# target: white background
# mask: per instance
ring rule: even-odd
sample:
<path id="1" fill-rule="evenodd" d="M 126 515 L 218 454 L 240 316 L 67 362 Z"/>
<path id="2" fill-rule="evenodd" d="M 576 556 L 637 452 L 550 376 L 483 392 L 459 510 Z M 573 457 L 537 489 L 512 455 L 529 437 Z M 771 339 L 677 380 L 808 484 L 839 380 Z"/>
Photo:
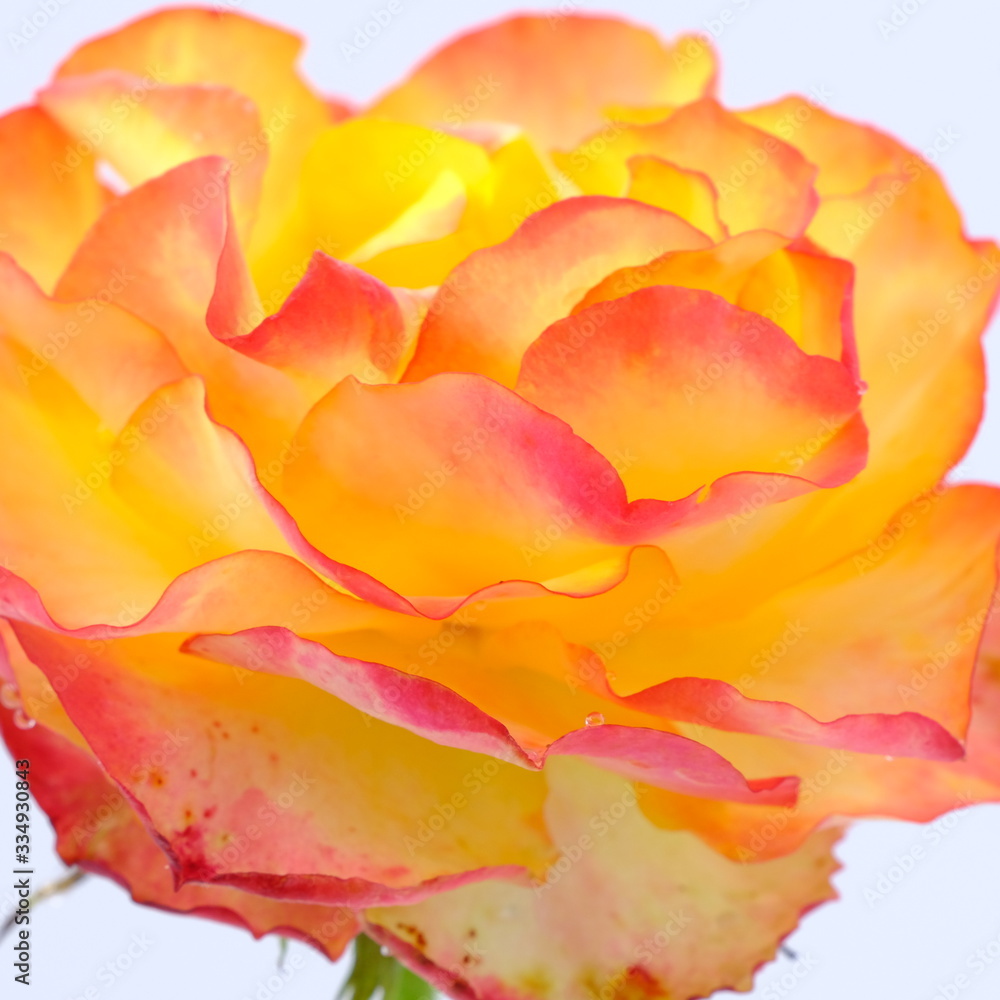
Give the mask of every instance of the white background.
<path id="1" fill-rule="evenodd" d="M 952 128 L 960 137 L 938 163 L 965 217 L 970 236 L 1000 235 L 1000 201 L 996 189 L 1000 152 L 1000 4 L 991 0 L 900 0 L 897 32 L 879 30 L 893 13 L 893 0 L 751 0 L 667 2 L 663 0 L 619 0 L 610 6 L 565 2 L 561 9 L 613 10 L 654 26 L 667 37 L 683 30 L 716 31 L 723 64 L 722 95 L 728 105 L 741 106 L 824 87 L 832 111 L 877 124 L 918 149 L 932 142 L 939 128 Z M 974 951 L 1000 939 L 1000 806 L 980 806 L 939 821 L 935 831 L 911 823 L 872 821 L 858 824 L 837 850 L 845 868 L 835 879 L 843 900 L 810 913 L 789 944 L 809 961 L 798 965 L 786 956 L 760 971 L 753 997 L 769 1000 L 791 996 L 799 1000 L 995 1000 L 1000 994 L 1000 960 L 962 989 L 952 985 Z M 115 1000 L 328 1000 L 346 973 L 303 946 L 291 944 L 283 980 L 275 979 L 278 948 L 275 938 L 255 942 L 239 930 L 135 906 L 116 885 L 92 877 L 66 898 L 44 904 L 34 917 L 34 984 L 22 995 L 44 1000 L 90 997 Z M 310 39 L 303 64 L 315 84 L 331 93 L 364 100 L 388 85 L 431 48 L 461 29 L 516 9 L 550 9 L 559 6 L 498 0 L 401 0 L 401 11 L 370 46 L 349 61 L 340 48 L 385 0 L 247 0 L 230 6 L 296 28 Z M 156 7 L 141 0 L 61 0 L 57 15 L 25 46 L 12 47 L 9 39 L 40 6 L 40 0 L 0 0 L 0 109 L 27 102 L 61 58 L 84 39 Z M 961 470 L 962 477 L 1000 482 L 1000 393 L 994 392 L 986 426 Z M 926 855 L 886 897 L 873 905 L 864 894 L 917 844 Z M 60 872 L 47 825 L 36 820 L 34 835 L 39 884 Z M 106 963 L 120 961 L 134 934 L 145 935 L 151 944 L 129 969 L 109 982 Z M 0 771 L 0 844 L 12 826 L 7 789 L 13 786 Z M 9 983 L 8 940 L 0 964 L 4 996 L 17 995 Z M 991 372 L 1000 371 L 1000 337 L 990 336 Z M 0 881 L 0 915 L 8 914 L 12 899 Z"/>

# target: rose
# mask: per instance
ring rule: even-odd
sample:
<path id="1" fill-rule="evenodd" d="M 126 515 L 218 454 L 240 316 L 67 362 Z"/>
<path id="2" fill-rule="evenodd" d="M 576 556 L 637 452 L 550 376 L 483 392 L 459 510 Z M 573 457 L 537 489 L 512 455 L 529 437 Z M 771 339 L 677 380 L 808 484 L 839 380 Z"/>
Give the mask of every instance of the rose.
<path id="1" fill-rule="evenodd" d="M 975 432 L 983 393 L 978 337 L 995 295 L 996 247 L 967 241 L 933 166 L 889 139 L 798 98 L 735 114 L 713 101 L 714 56 L 701 38 L 668 45 L 622 22 L 573 16 L 512 19 L 454 42 L 373 106 L 355 112 L 319 99 L 295 73 L 296 39 L 240 15 L 189 10 L 158 13 L 79 49 L 32 106 L 1 119 L 3 169 L 0 325 L 4 334 L 3 634 L 10 661 L 2 722 L 14 757 L 32 760 L 32 788 L 57 827 L 63 859 L 116 875 L 141 902 L 237 920 L 256 933 L 293 931 L 335 957 L 361 927 L 441 988 L 492 997 L 499 987 L 556 996 L 697 995 L 748 979 L 805 909 L 830 895 L 832 818 L 870 813 L 925 820 L 961 803 L 997 798 L 994 580 L 1000 501 L 992 488 L 940 484 Z M 97 152 L 121 177 L 121 193 L 103 191 L 93 168 Z"/>

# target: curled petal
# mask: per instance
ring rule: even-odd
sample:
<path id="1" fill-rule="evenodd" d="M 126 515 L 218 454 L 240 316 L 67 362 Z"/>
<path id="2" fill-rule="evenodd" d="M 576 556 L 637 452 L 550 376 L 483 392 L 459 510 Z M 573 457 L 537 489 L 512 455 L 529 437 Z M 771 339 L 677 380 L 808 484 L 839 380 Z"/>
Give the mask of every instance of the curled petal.
<path id="1" fill-rule="evenodd" d="M 549 581 L 562 592 L 574 592 L 573 575 L 607 563 L 597 576 L 614 577 L 619 545 L 636 544 L 691 520 L 724 517 L 738 508 L 748 487 L 766 479 L 812 489 L 804 480 L 767 474 L 720 486 L 711 506 L 700 505 L 694 494 L 674 500 L 627 500 L 624 487 L 613 465 L 557 418 L 479 375 L 447 374 L 407 385 L 366 386 L 350 378 L 341 383 L 310 412 L 294 442 L 302 455 L 286 467 L 275 491 L 312 547 L 375 578 L 402 595 L 463 596 L 501 581 Z M 594 579 L 577 579 L 576 592 L 590 592 Z M 466 557 L 471 544 L 479 554 L 474 563 Z"/>
<path id="2" fill-rule="evenodd" d="M 164 853 L 126 797 L 90 754 L 40 725 L 28 731 L 15 727 L 8 712 L 0 709 L 0 724 L 11 755 L 32 760 L 32 793 L 55 826 L 59 855 L 65 863 L 114 878 L 127 889 L 134 901 L 170 911 L 192 914 L 245 928 L 258 938 L 268 933 L 293 937 L 319 949 L 333 960 L 339 957 L 359 928 L 356 914 L 349 909 L 282 901 L 227 887 L 190 883 L 176 888 Z"/>
<path id="3" fill-rule="evenodd" d="M 710 179 L 718 193 L 717 211 L 720 219 L 731 235 L 764 228 L 794 239 L 803 234 L 819 203 L 812 183 L 817 171 L 796 148 L 740 120 L 714 101 L 705 99 L 682 107 L 661 121 L 649 124 L 614 123 L 583 143 L 574 153 L 557 155 L 556 162 L 585 193 L 622 196 L 630 186 L 630 162 L 634 156 L 653 155 L 683 170 L 700 172 Z"/>
<path id="4" fill-rule="evenodd" d="M 643 265 L 669 251 L 708 247 L 709 239 L 675 215 L 632 201 L 590 197 L 569 199 L 533 215 L 509 240 L 495 247 L 479 250 L 457 267 L 438 290 L 420 333 L 416 353 L 403 378 L 413 381 L 444 371 L 476 371 L 507 385 L 513 385 L 524 351 L 547 326 L 568 314 L 589 289 L 611 273 L 630 264 Z"/>
<path id="5" fill-rule="evenodd" d="M 256 105 L 261 130 L 245 137 L 244 145 L 236 150 L 238 165 L 247 172 L 256 172 L 255 160 L 266 151 L 268 167 L 253 237 L 252 256 L 270 246 L 294 202 L 294 186 L 306 152 L 333 116 L 325 101 L 304 84 L 295 67 L 302 43 L 297 36 L 233 11 L 185 8 L 157 11 L 83 45 L 58 68 L 57 81 L 114 69 L 153 82 L 144 92 L 154 89 L 188 88 L 193 85 L 217 85 L 246 96 Z M 130 115 L 135 108 L 126 102 Z"/>
<path id="6" fill-rule="evenodd" d="M 60 299 L 73 300 L 99 295 L 129 310 L 163 332 L 190 370 L 204 376 L 216 416 L 248 438 L 265 464 L 278 453 L 308 405 L 297 386 L 287 375 L 237 352 L 218 339 L 248 333 L 265 317 L 250 280 L 243 254 L 233 234 L 228 195 L 230 167 L 219 157 L 206 157 L 183 164 L 131 191 L 109 208 L 84 240 L 59 283 L 57 294 Z M 155 242 L 145 237 L 150 228 L 158 232 Z"/>
<path id="7" fill-rule="evenodd" d="M 113 70 L 88 75 L 70 77 L 57 81 L 39 93 L 40 105 L 77 140 L 95 141 L 103 157 L 127 184 L 137 186 L 189 160 L 215 154 L 239 165 L 233 183 L 235 220 L 242 235 L 248 238 L 256 214 L 267 160 L 266 147 L 248 158 L 246 148 L 261 130 L 257 108 L 246 97 L 222 86 L 193 86 L 160 88 L 156 82 Z"/>
<path id="8" fill-rule="evenodd" d="M 568 148 L 604 122 L 604 110 L 616 104 L 684 104 L 712 91 L 716 65 L 711 47 L 697 39 L 682 37 L 671 47 L 664 46 L 652 33 L 617 19 L 588 17 L 558 12 L 549 16 L 517 16 L 462 36 L 432 56 L 405 81 L 378 100 L 366 113 L 373 116 L 430 124 L 488 120 L 518 123 L 544 148 Z"/>
<path id="9" fill-rule="evenodd" d="M 14 629 L 28 656 L 54 685 L 69 662 L 80 670 L 71 684 L 60 683 L 62 704 L 102 765 L 153 832 L 169 859 L 178 887 L 191 882 L 226 885 L 278 899 L 351 906 L 420 898 L 447 885 L 493 876 L 526 879 L 526 871 L 540 871 L 550 855 L 550 845 L 536 818 L 544 797 L 544 779 L 536 773 L 480 755 L 443 747 L 367 716 L 351 706 L 292 679 L 261 673 L 250 674 L 179 652 L 175 635 L 142 636 L 90 643 L 15 622 Z M 107 705 L 117 705 L 117 726 L 107 727 Z"/>
<path id="10" fill-rule="evenodd" d="M 550 755 L 593 758 L 628 776 L 690 794 L 753 802 L 789 804 L 795 800 L 796 783 L 779 777 L 748 784 L 724 760 L 693 741 L 670 733 L 619 725 L 603 725 L 566 732 L 546 747 L 536 748 L 519 744 L 502 724 L 442 684 L 380 664 L 337 655 L 322 646 L 280 629 L 262 628 L 232 636 L 218 635 L 196 636 L 184 646 L 190 652 L 246 669 L 260 669 L 306 680 L 372 716 L 406 728 L 441 745 L 488 754 L 530 769 L 540 768 Z"/>
<path id="11" fill-rule="evenodd" d="M 580 1000 L 604 993 L 627 991 L 647 997 L 699 998 L 725 986 L 748 990 L 756 967 L 774 956 L 780 940 L 792 930 L 803 912 L 834 895 L 828 880 L 837 865 L 830 852 L 838 833 L 831 830 L 815 835 L 797 853 L 777 861 L 744 866 L 720 857 L 686 833 L 656 829 L 636 806 L 646 798 L 614 775 L 603 774 L 579 761 L 553 761 L 545 820 L 553 838 L 564 852 L 533 889 L 490 882 L 446 892 L 413 906 L 368 909 L 368 932 L 390 947 L 402 961 L 443 991 L 488 1000 L 551 991 L 551 995 Z"/>
<path id="12" fill-rule="evenodd" d="M 865 466 L 866 436 L 858 411 L 860 392 L 850 372 L 836 360 L 806 355 L 770 321 L 733 307 L 710 293 L 661 285 L 595 305 L 548 328 L 526 352 L 517 384 L 518 392 L 542 408 L 561 417 L 605 455 L 617 457 L 623 480 L 632 496 L 684 497 L 731 473 L 744 470 L 773 475 L 775 500 L 787 497 L 782 481 L 797 473 L 821 486 L 839 486 Z"/>
<path id="13" fill-rule="evenodd" d="M 313 257 L 305 276 L 276 314 L 265 319 L 249 333 L 224 340 L 227 345 L 253 359 L 287 372 L 303 385 L 310 403 L 316 403 L 325 393 L 349 374 L 365 382 L 391 381 L 407 352 L 414 327 L 407 322 L 399 302 L 386 285 L 352 266 L 318 252 Z"/>
<path id="14" fill-rule="evenodd" d="M 70 136 L 39 107 L 25 107 L 0 117 L 0 171 L 5 179 L 0 194 L 0 249 L 9 254 L 47 291 L 51 291 L 81 239 L 104 207 L 106 196 L 95 177 L 95 160 L 92 152 L 75 148 Z"/>

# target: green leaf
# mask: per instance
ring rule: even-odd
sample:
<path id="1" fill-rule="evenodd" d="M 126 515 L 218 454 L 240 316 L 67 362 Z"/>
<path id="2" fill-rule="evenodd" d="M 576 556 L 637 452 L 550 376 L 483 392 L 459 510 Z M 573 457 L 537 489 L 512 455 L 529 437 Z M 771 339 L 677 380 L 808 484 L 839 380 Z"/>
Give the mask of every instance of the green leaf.
<path id="1" fill-rule="evenodd" d="M 432 1000 L 435 991 L 425 981 L 404 967 L 391 955 L 383 954 L 379 945 L 366 935 L 360 934 L 354 941 L 354 965 L 336 1000 L 369 1000 L 378 993 L 378 1000 Z"/>

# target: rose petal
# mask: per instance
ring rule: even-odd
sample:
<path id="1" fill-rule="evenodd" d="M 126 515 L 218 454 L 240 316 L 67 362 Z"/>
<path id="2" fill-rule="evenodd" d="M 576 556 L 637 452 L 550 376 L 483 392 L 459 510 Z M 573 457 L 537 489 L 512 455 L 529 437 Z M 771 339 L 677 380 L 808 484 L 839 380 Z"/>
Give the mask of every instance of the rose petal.
<path id="1" fill-rule="evenodd" d="M 108 428 L 118 432 L 138 405 L 159 387 L 188 374 L 175 351 L 160 333 L 100 296 L 73 303 L 63 303 L 48 298 L 28 275 L 6 254 L 0 254 L 0 323 L 4 336 L 17 342 L 26 353 L 18 367 L 21 385 L 30 391 L 48 379 L 64 379 Z M 118 289 L 128 284 L 131 276 L 125 264 L 111 273 L 108 286 Z"/>
<path id="2" fill-rule="evenodd" d="M 0 170 L 5 180 L 0 192 L 0 250 L 10 254 L 47 291 L 51 291 L 84 234 L 98 216 L 105 203 L 105 197 L 95 177 L 93 153 L 85 147 L 82 151 L 75 149 L 70 137 L 39 107 L 25 107 L 0 117 Z"/>
<path id="3" fill-rule="evenodd" d="M 293 444 L 303 453 L 285 468 L 275 491 L 312 547 L 379 580 L 400 595 L 465 595 L 504 580 L 558 580 L 620 555 L 614 547 L 656 537 L 688 516 L 701 516 L 695 498 L 627 503 L 620 479 L 611 464 L 561 422 L 493 382 L 478 375 L 447 374 L 414 384 L 367 386 L 347 378 L 310 412 Z M 724 495 L 713 514 L 720 517 L 739 503 Z M 478 552 L 474 562 L 467 558 L 471 548 Z"/>
<path id="4" fill-rule="evenodd" d="M 444 886 L 491 876 L 525 878 L 525 869 L 538 872 L 550 855 L 549 842 L 536 823 L 544 796 L 544 779 L 538 774 L 471 753 L 437 746 L 400 728 L 375 721 L 340 700 L 290 679 L 257 672 L 250 681 L 232 668 L 178 652 L 178 637 L 169 634 L 119 639 L 97 645 L 14 622 L 14 628 L 27 653 L 53 683 L 67 661 L 80 663 L 79 676 L 59 693 L 64 706 L 113 780 L 122 787 L 169 857 L 179 886 L 191 881 L 232 886 L 280 899 L 351 906 L 419 898 Z M 114 706 L 116 727 L 107 727 L 109 706 Z"/>
<path id="5" fill-rule="evenodd" d="M 317 251 L 306 273 L 279 311 L 245 335 L 225 339 L 225 344 L 257 361 L 276 367 L 293 376 L 302 386 L 311 405 L 318 401 L 327 391 L 350 374 L 365 382 L 391 381 L 408 350 L 410 337 L 414 330 L 406 323 L 402 309 L 390 289 L 383 283 L 348 264 Z"/>
<path id="6" fill-rule="evenodd" d="M 93 622 L 93 614 L 115 617 L 150 592 L 160 593 L 168 581 L 156 547 L 156 532 L 138 520 L 108 485 L 113 469 L 111 446 L 130 412 L 150 389 L 184 371 L 174 354 L 158 334 L 134 317 L 99 300 L 71 305 L 52 303 L 7 259 L 0 267 L 2 321 L 8 336 L 0 339 L 0 423 L 4 426 L 0 455 L 5 473 L 0 479 L 0 503 L 6 513 L 0 525 L 0 551 L 4 552 L 5 566 L 42 591 L 52 611 L 75 623 Z"/>
<path id="7" fill-rule="evenodd" d="M 572 153 L 555 155 L 557 165 L 587 194 L 623 195 L 630 184 L 629 163 L 637 155 L 654 155 L 683 170 L 698 171 L 708 176 L 718 192 L 718 216 L 732 235 L 764 228 L 795 239 L 804 232 L 819 203 L 812 183 L 817 170 L 792 146 L 740 120 L 713 100 L 702 100 L 678 109 L 660 123 L 634 125 L 615 123 L 587 140 Z"/>
<path id="8" fill-rule="evenodd" d="M 729 234 L 718 213 L 718 194 L 712 181 L 706 174 L 692 170 L 685 170 L 657 156 L 639 155 L 628 159 L 630 180 L 626 196 L 630 199 L 641 201 L 675 213 L 715 241 L 725 239 Z"/>
<path id="9" fill-rule="evenodd" d="M 748 471 L 774 475 L 773 498 L 784 499 L 786 482 L 795 472 L 822 486 L 838 486 L 856 474 L 865 462 L 865 433 L 857 411 L 861 396 L 853 376 L 843 365 L 828 358 L 807 356 L 770 321 L 733 307 L 711 293 L 668 286 L 645 288 L 622 299 L 606 301 L 550 326 L 525 353 L 516 389 L 526 398 L 563 419 L 605 455 L 618 457 L 623 481 L 632 496 L 671 498 L 687 496 L 733 472 Z M 754 480 L 747 494 L 761 486 Z"/>
<path id="10" fill-rule="evenodd" d="M 561 199 L 576 195 L 580 192 L 541 155 L 525 136 L 503 136 L 497 144 L 475 134 L 472 126 L 448 130 L 459 137 L 482 144 L 489 153 L 488 170 L 466 184 L 463 204 L 454 204 L 453 230 L 435 238 L 433 234 L 423 235 L 419 224 L 410 229 L 395 224 L 366 248 L 367 255 L 362 264 L 365 270 L 390 284 L 418 288 L 437 286 L 472 253 L 507 239 L 526 218 Z M 419 223 L 420 214 L 414 212 L 414 222 Z M 445 133 L 431 132 L 432 137 Z"/>
<path id="11" fill-rule="evenodd" d="M 870 127 L 836 117 L 818 105 L 817 100 L 791 95 L 779 100 L 735 113 L 738 118 L 795 146 L 809 162 L 819 167 L 815 183 L 817 192 L 823 199 L 857 193 L 866 188 L 875 176 L 899 172 L 906 160 L 912 160 L 913 156 L 892 138 Z"/>
<path id="12" fill-rule="evenodd" d="M 114 69 L 141 77 L 148 75 L 167 86 L 218 85 L 245 95 L 256 105 L 264 132 L 255 134 L 245 154 L 238 152 L 242 166 L 249 170 L 258 152 L 268 151 L 268 168 L 250 252 L 252 257 L 269 247 L 294 203 L 295 182 L 307 150 L 332 117 L 326 103 L 303 82 L 294 66 L 303 43 L 297 36 L 234 11 L 185 8 L 153 12 L 113 32 L 87 42 L 58 68 L 57 80 Z"/>
<path id="13" fill-rule="evenodd" d="M 148 74 L 143 78 L 114 69 L 59 79 L 39 93 L 39 103 L 76 141 L 91 143 L 129 185 L 137 186 L 189 160 L 216 154 L 238 165 L 232 181 L 234 217 L 244 240 L 248 238 L 257 211 L 267 160 L 267 147 L 257 138 L 262 126 L 256 106 L 246 97 L 226 87 L 199 85 L 164 87 Z"/>
<path id="14" fill-rule="evenodd" d="M 241 251 L 233 238 L 228 203 L 228 166 L 219 158 L 207 157 L 184 164 L 130 192 L 109 208 L 82 243 L 58 286 L 57 296 L 67 300 L 102 295 L 132 312 L 164 332 L 190 371 L 204 375 L 215 415 L 248 439 L 263 464 L 278 456 L 308 405 L 300 390 L 288 376 L 239 353 L 216 338 L 248 333 L 264 316 L 249 280 Z M 154 242 L 145 235 L 153 229 L 158 233 Z"/>
<path id="15" fill-rule="evenodd" d="M 682 250 L 709 246 L 709 239 L 676 216 L 632 201 L 590 197 L 560 202 L 533 215 L 509 240 L 499 246 L 474 253 L 447 278 L 433 301 L 405 379 L 414 381 L 442 371 L 477 371 L 507 385 L 513 385 L 524 350 L 547 326 L 566 315 L 590 288 L 612 272 L 630 264 L 645 264 L 669 250 Z"/>
<path id="16" fill-rule="evenodd" d="M 370 909 L 366 915 L 372 936 L 390 947 L 402 961 L 443 991 L 487 1000 L 542 993 L 579 1000 L 606 992 L 685 998 L 706 995 L 726 985 L 747 991 L 755 968 L 774 956 L 779 941 L 794 928 L 802 912 L 835 895 L 827 880 L 837 865 L 830 852 L 837 831 L 818 833 L 801 851 L 785 860 L 742 866 L 720 857 L 687 834 L 657 830 L 636 807 L 636 792 L 620 779 L 575 761 L 558 761 L 550 769 L 546 823 L 563 853 L 534 889 L 488 882 L 447 892 L 413 906 Z"/>
<path id="17" fill-rule="evenodd" d="M 603 109 L 614 104 L 679 104 L 696 99 L 714 89 L 715 63 L 712 48 L 685 36 L 668 48 L 650 32 L 617 19 L 582 16 L 560 12 L 546 16 L 516 16 L 462 36 L 434 54 L 405 81 L 378 100 L 366 113 L 374 116 L 421 123 L 492 120 L 518 123 L 544 148 L 569 147 L 603 123 Z"/>
<path id="18" fill-rule="evenodd" d="M 270 932 L 292 937 L 319 948 L 329 959 L 338 959 L 359 928 L 357 919 L 352 910 L 292 902 L 278 901 L 236 889 L 191 883 L 175 888 L 168 860 L 116 784 L 107 777 L 92 756 L 40 725 L 28 731 L 15 727 L 8 712 L 0 709 L 0 725 L 12 756 L 30 758 L 32 793 L 55 827 L 58 853 L 65 863 L 114 878 L 128 890 L 133 901 L 176 912 L 192 914 L 243 927 L 257 939 Z"/>
<path id="19" fill-rule="evenodd" d="M 690 740 L 665 732 L 619 725 L 602 725 L 565 732 L 547 746 L 536 748 L 519 744 L 504 725 L 444 685 L 379 663 L 336 655 L 323 646 L 284 630 L 264 627 L 233 635 L 198 635 L 184 645 L 187 651 L 248 670 L 257 669 L 306 680 L 375 718 L 400 726 L 441 745 L 485 754 L 528 768 L 540 768 L 550 755 L 572 755 L 596 759 L 626 775 L 689 794 L 757 802 L 794 802 L 796 783 L 773 777 L 750 786 L 721 758 Z"/>
<path id="20" fill-rule="evenodd" d="M 269 311 L 277 309 L 287 296 L 317 249 L 353 263 L 362 263 L 393 247 L 439 239 L 454 231 L 461 220 L 470 186 L 490 174 L 490 159 L 480 146 L 437 130 L 359 117 L 326 129 L 312 147 L 295 182 L 296 204 L 276 242 L 254 262 L 253 272 L 260 294 Z"/>

